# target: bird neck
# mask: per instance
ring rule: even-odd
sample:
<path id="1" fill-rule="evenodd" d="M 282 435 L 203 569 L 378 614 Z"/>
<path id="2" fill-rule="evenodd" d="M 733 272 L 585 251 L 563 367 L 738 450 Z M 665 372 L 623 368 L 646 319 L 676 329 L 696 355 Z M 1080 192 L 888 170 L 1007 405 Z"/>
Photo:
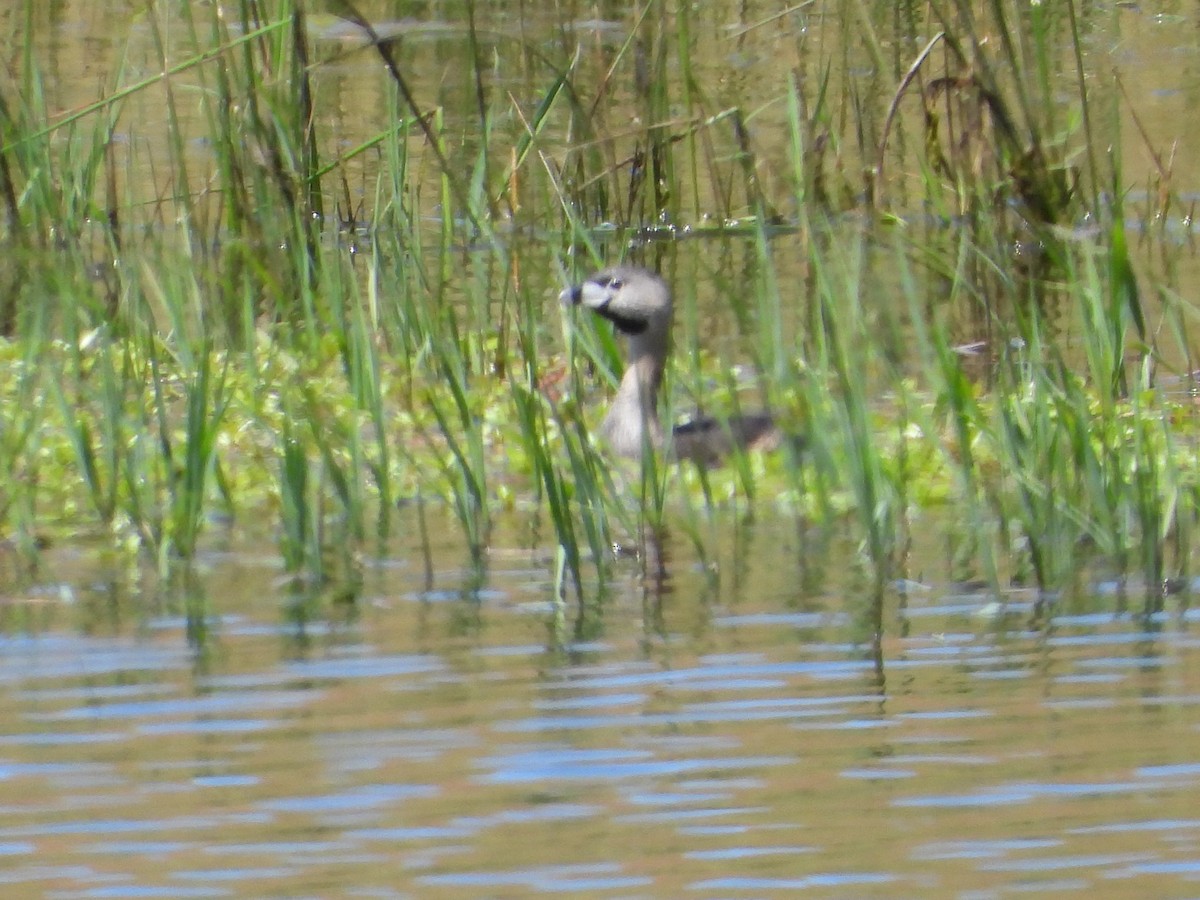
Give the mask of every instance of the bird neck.
<path id="1" fill-rule="evenodd" d="M 666 334 L 646 334 L 635 337 L 630 343 L 630 357 L 628 367 L 622 379 L 621 391 L 633 390 L 635 385 L 643 403 L 656 418 L 657 398 L 662 379 L 668 347 Z"/>
<path id="2" fill-rule="evenodd" d="M 666 336 L 641 335 L 631 341 L 629 363 L 603 426 L 606 438 L 619 455 L 640 456 L 647 443 L 654 447 L 662 446 L 662 433 L 657 411 L 657 398 L 661 384 L 666 353 Z"/>

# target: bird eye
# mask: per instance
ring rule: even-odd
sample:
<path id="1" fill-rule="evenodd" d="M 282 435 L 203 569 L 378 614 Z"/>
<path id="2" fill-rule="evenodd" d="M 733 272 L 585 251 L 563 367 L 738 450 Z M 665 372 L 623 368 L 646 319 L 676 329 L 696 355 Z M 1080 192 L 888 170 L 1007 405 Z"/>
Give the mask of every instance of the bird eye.
<path id="1" fill-rule="evenodd" d="M 608 281 L 606 286 L 614 290 L 620 290 L 623 286 L 622 280 L 618 277 L 611 277 Z"/>

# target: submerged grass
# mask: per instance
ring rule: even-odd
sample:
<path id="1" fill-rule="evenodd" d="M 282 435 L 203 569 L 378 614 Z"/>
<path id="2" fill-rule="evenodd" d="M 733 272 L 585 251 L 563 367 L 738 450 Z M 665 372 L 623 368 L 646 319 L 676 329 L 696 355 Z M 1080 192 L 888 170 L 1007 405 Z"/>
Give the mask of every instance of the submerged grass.
<path id="1" fill-rule="evenodd" d="M 1174 360 L 1189 360 L 1190 303 L 1176 285 L 1177 257 L 1153 270 L 1129 248 L 1119 159 L 1105 176 L 1079 71 L 1075 108 L 1062 112 L 1054 47 L 1069 46 L 1080 69 L 1079 22 L 1020 4 L 929 3 L 930 14 L 875 21 L 863 3 L 847 4 L 860 30 L 817 29 L 806 3 L 793 9 L 786 41 L 751 23 L 737 46 L 772 49 L 794 62 L 773 92 L 715 81 L 699 50 L 721 40 L 689 12 L 647 3 L 619 40 L 564 26 L 557 54 L 482 26 L 478 6 L 467 4 L 461 107 L 433 104 L 397 60 L 405 47 L 382 22 L 361 28 L 362 47 L 331 49 L 298 4 L 279 1 L 147 12 L 148 55 L 161 75 L 139 79 L 133 40 L 117 54 L 104 95 L 67 116 L 52 111 L 34 27 L 17 49 L 18 91 L 0 90 L 0 184 L 5 264 L 0 302 L 0 530 L 32 555 L 46 530 L 97 525 L 140 547 L 163 568 L 196 555 L 206 523 L 218 515 L 272 523 L 287 570 L 316 584 L 353 577 L 355 548 L 389 535 L 397 502 L 451 503 L 477 572 L 483 573 L 497 506 L 522 506 L 547 515 L 556 548 L 555 596 L 576 601 L 575 637 L 588 636 L 615 545 L 633 540 L 650 580 L 664 528 L 683 529 L 703 560 L 714 517 L 776 511 L 854 535 L 876 600 L 906 569 L 915 533 L 944 531 L 949 577 L 1036 585 L 1046 598 L 1074 588 L 1081 568 L 1099 558 L 1153 599 L 1190 572 L 1199 502 L 1195 415 L 1188 395 L 1163 393 L 1154 378 Z M 766 404 L 805 442 L 803 452 L 737 457 L 727 469 L 702 471 L 651 460 L 624 473 L 607 460 L 591 429 L 622 361 L 611 332 L 572 320 L 562 332 L 554 297 L 564 276 L 626 252 L 675 275 L 680 324 L 669 414 L 696 406 L 717 415 Z M 323 115 L 325 64 L 377 54 L 383 64 L 376 132 L 342 144 Z M 492 66 L 516 44 L 534 101 L 501 90 Z M 143 134 L 141 117 L 153 107 L 166 123 L 164 142 Z M 724 244 L 668 243 L 684 234 L 724 233 Z M 849 58 L 874 63 L 870 80 L 850 77 Z M 755 365 L 749 377 L 720 357 L 731 350 Z M 914 58 L 887 61 L 883 47 L 912 45 Z M 1160 328 L 1146 298 L 1171 297 Z M 1087 217 L 1104 225 L 1093 233 L 1064 228 Z M 944 38 L 915 41 L 933 25 Z M 726 305 L 711 311 L 713 284 Z"/>

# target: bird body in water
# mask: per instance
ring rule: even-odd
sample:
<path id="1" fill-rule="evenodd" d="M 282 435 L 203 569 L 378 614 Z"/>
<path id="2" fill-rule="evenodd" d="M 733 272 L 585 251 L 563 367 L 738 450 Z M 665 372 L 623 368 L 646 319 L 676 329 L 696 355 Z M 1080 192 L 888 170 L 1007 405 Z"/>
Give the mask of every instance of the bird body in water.
<path id="1" fill-rule="evenodd" d="M 624 457 L 641 457 L 647 448 L 665 449 L 679 459 L 688 459 L 703 466 L 721 463 L 735 448 L 750 450 L 774 450 L 783 442 L 781 433 L 769 414 L 763 413 L 735 417 L 725 420 L 703 417 L 676 426 L 666 438 L 658 416 L 657 403 L 670 342 L 672 299 L 669 287 L 659 275 L 636 266 L 616 266 L 599 271 L 580 284 L 566 289 L 559 297 L 564 304 L 584 307 L 610 321 L 628 339 L 629 359 L 615 397 L 601 427 L 601 433 L 613 452 Z"/>

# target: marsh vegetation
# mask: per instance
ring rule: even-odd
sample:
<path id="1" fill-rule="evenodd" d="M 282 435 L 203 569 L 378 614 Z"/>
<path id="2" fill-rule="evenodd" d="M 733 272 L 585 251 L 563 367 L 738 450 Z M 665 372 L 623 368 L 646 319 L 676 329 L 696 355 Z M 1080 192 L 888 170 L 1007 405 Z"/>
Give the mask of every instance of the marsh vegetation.
<path id="1" fill-rule="evenodd" d="M 88 102 L 55 60 L 50 14 L 31 0 L 4 22 L 10 80 L 0 92 L 0 534 L 29 569 L 45 543 L 89 531 L 164 572 L 185 564 L 215 522 L 270 529 L 290 573 L 323 591 L 353 585 L 357 556 L 390 533 L 398 505 L 449 504 L 476 565 L 484 566 L 497 511 L 517 508 L 546 521 L 560 596 L 586 607 L 611 573 L 613 543 L 638 546 L 666 527 L 687 534 L 702 560 L 713 524 L 727 517 L 786 516 L 814 547 L 831 534 L 850 541 L 876 593 L 907 576 L 916 544 L 944 565 L 922 577 L 1069 592 L 1098 564 L 1128 580 L 1138 603 L 1154 610 L 1192 574 L 1200 499 L 1192 380 L 1191 201 L 1179 190 L 1167 138 L 1149 131 L 1107 52 L 1125 26 L 1120 8 L 1078 3 L 805 3 L 709 16 L 686 4 L 646 3 L 594 19 L 591 5 L 562 3 L 518 16 L 467 0 L 435 19 L 388 19 L 384 4 L 332 4 L 329 15 L 286 0 L 150 6 L 113 42 Z M 719 470 L 648 462 L 632 475 L 615 470 L 594 433 L 623 362 L 611 331 L 561 313 L 555 297 L 566 283 L 619 258 L 660 270 L 676 291 L 675 362 L 666 387 L 667 419 L 766 407 L 807 440 L 804 456 L 741 454 Z"/>

